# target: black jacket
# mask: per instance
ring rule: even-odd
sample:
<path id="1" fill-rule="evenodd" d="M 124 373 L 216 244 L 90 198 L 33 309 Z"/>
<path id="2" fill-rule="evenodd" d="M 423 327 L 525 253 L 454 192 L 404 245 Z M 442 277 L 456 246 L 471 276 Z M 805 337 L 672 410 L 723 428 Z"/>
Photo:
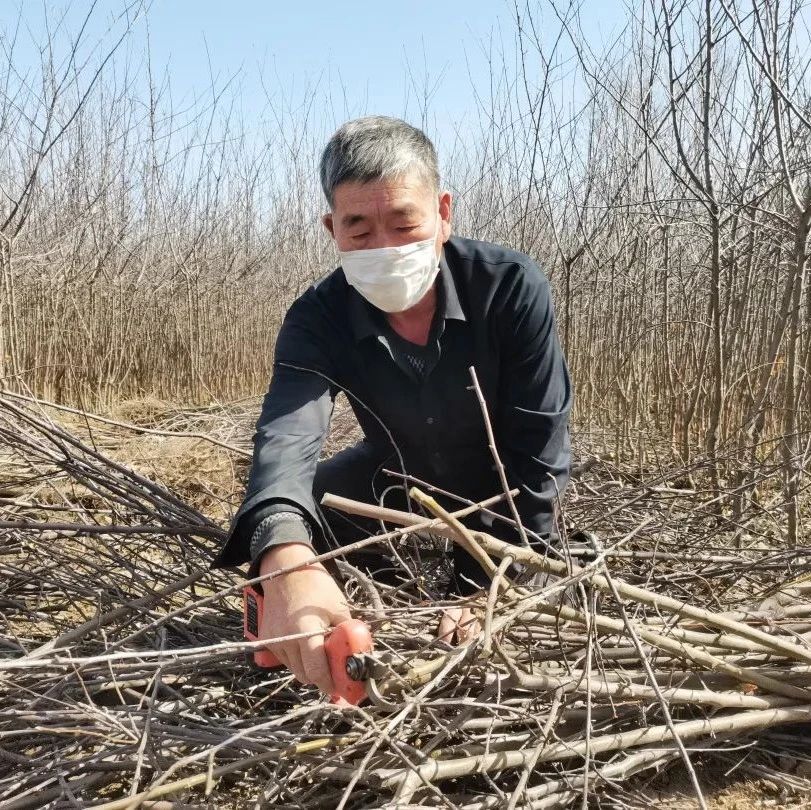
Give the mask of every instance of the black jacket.
<path id="1" fill-rule="evenodd" d="M 511 485 L 522 490 L 516 502 L 525 527 L 543 536 L 552 533 L 556 500 L 567 484 L 571 458 L 567 423 L 573 395 L 565 360 L 558 340 L 549 283 L 533 261 L 521 253 L 492 244 L 453 237 L 445 244 L 440 266 L 440 302 L 432 336 L 434 352 L 427 374 L 419 381 L 400 363 L 386 318 L 347 283 L 341 267 L 308 289 L 289 309 L 277 338 L 273 376 L 255 429 L 253 462 L 244 500 L 215 565 L 232 566 L 248 561 L 250 536 L 267 509 L 299 512 L 317 532 L 320 525 L 312 494 L 313 475 L 328 428 L 334 396 L 344 389 L 365 435 L 386 457 L 397 447 L 409 473 L 465 497 L 478 500 L 501 492 L 477 398 L 471 389 L 470 366 L 474 366 L 491 415 L 498 448 Z"/>

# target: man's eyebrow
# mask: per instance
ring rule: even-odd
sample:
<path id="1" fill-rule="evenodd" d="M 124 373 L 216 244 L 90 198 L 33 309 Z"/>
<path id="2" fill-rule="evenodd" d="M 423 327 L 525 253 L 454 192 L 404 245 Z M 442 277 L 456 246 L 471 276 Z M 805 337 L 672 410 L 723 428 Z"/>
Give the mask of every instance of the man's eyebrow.
<path id="1" fill-rule="evenodd" d="M 400 217 L 404 218 L 412 216 L 417 213 L 419 213 L 419 209 L 415 205 L 408 204 L 401 207 L 393 209 L 390 214 L 395 218 Z"/>
<path id="2" fill-rule="evenodd" d="M 366 218 L 360 214 L 348 214 L 343 217 L 341 221 L 343 226 L 348 228 L 365 221 Z"/>
<path id="3" fill-rule="evenodd" d="M 389 212 L 389 216 L 394 219 L 409 218 L 419 213 L 419 208 L 411 204 L 407 204 L 393 209 Z M 341 218 L 342 227 L 349 228 L 366 221 L 367 217 L 362 214 L 348 214 Z"/>

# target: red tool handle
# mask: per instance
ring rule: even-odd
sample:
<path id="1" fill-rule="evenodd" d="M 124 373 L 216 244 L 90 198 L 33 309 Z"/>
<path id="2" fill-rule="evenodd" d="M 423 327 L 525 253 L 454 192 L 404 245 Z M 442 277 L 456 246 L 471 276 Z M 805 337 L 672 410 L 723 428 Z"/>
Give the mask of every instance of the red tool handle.
<path id="1" fill-rule="evenodd" d="M 331 695 L 331 701 L 336 704 L 358 705 L 366 696 L 365 683 L 352 680 L 349 676 L 346 666 L 347 659 L 352 656 L 371 652 L 373 647 L 371 632 L 365 623 L 356 619 L 349 619 L 334 627 L 326 639 L 324 644 L 336 693 Z M 243 627 L 245 638 L 252 641 L 259 640 L 259 628 L 263 613 L 263 595 L 256 589 L 247 585 L 243 590 Z M 275 668 L 283 665 L 270 650 L 261 649 L 254 652 L 254 661 L 257 666 L 264 668 Z"/>

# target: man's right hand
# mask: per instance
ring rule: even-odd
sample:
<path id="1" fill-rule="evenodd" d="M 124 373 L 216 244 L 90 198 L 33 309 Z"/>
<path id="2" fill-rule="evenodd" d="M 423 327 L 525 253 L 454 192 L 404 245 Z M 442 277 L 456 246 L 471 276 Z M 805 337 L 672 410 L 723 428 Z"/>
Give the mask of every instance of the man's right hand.
<path id="1" fill-rule="evenodd" d="M 309 637 L 267 646 L 302 684 L 314 684 L 327 695 L 332 694 L 334 687 L 324 647 L 323 631 L 351 617 L 344 595 L 331 576 L 320 563 L 313 563 L 297 570 L 263 582 L 264 610 L 259 626 L 259 639 L 269 639 L 296 634 L 322 631 Z M 260 562 L 260 575 L 308 562 L 316 556 L 311 546 L 304 543 L 292 543 L 273 547 L 264 553 Z"/>

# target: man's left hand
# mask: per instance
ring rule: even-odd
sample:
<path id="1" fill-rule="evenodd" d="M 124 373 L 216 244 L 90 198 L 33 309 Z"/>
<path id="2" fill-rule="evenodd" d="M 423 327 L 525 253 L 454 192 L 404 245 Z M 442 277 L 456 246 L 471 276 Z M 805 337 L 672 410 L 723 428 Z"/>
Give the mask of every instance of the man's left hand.
<path id="1" fill-rule="evenodd" d="M 479 621 L 469 607 L 453 607 L 446 610 L 440 620 L 437 632 L 437 638 L 450 644 L 465 644 L 471 642 L 480 634 L 482 629 Z"/>

